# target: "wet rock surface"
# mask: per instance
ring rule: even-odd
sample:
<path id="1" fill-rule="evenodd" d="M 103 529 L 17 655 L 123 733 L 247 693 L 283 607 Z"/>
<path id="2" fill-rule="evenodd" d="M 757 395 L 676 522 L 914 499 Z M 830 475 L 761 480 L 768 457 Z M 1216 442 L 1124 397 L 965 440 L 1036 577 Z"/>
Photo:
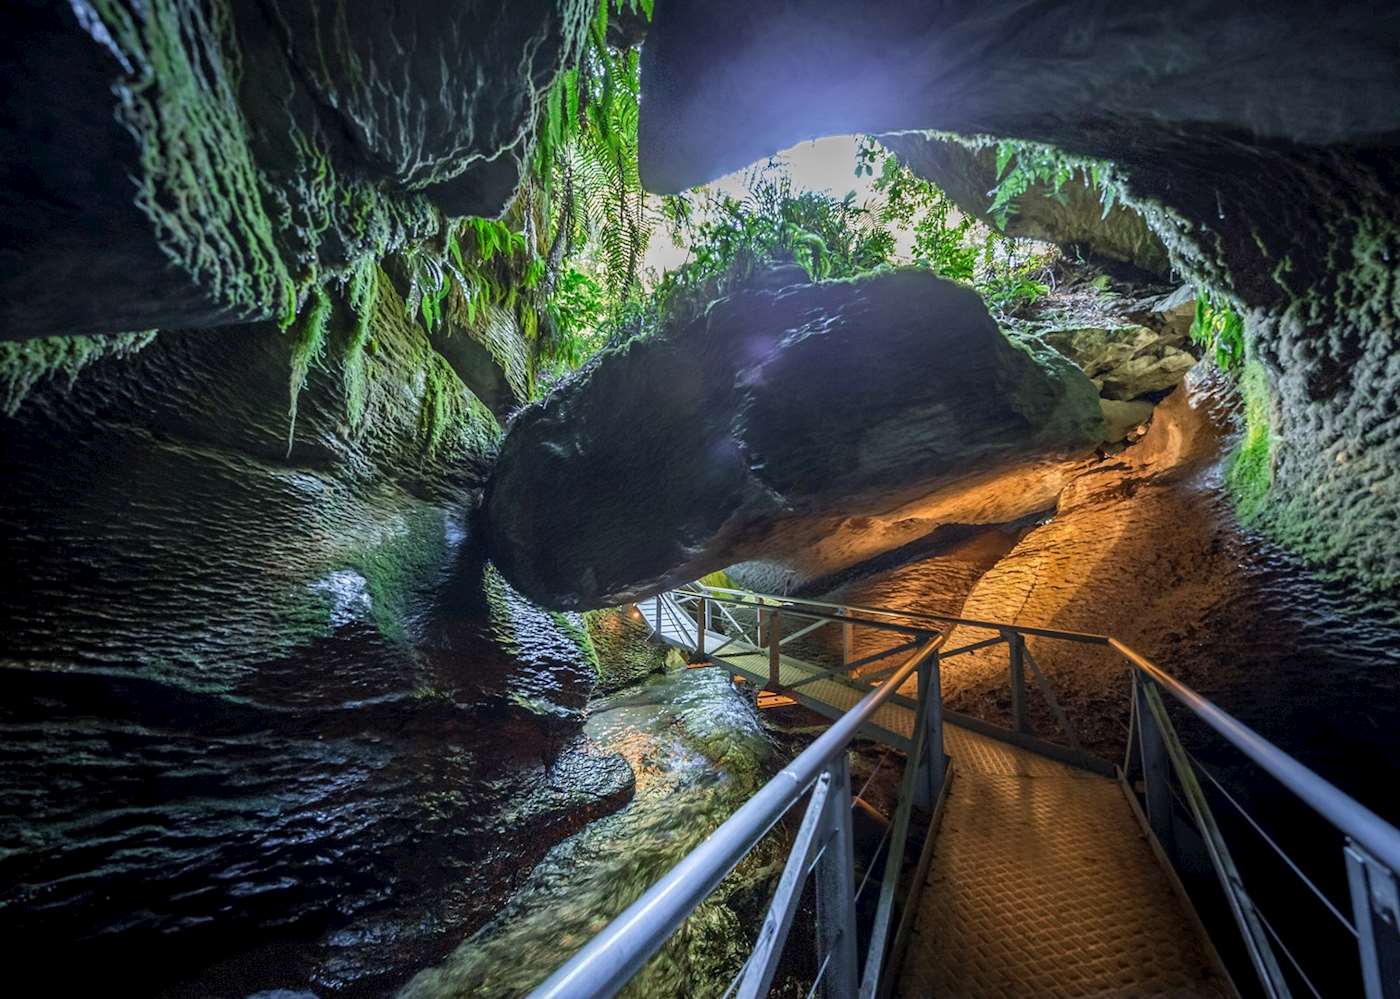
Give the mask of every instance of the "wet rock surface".
<path id="1" fill-rule="evenodd" d="M 803 525 L 834 516 L 891 515 L 915 502 L 945 523 L 1000 523 L 1027 512 L 1027 495 L 990 489 L 991 480 L 1036 474 L 1038 466 L 1091 447 L 1103 434 L 1094 388 L 1076 367 L 1044 345 L 1017 346 L 1002 336 L 974 292 L 923 272 L 903 271 L 853 280 L 737 294 L 714 303 L 700 319 L 609 353 L 513 421 L 494 471 L 484 509 L 492 559 L 519 590 L 546 605 L 589 607 L 622 601 L 769 550 L 791 552 Z M 644 477 L 657 488 L 621 493 L 615 485 Z"/>
<path id="2" fill-rule="evenodd" d="M 148 995 L 241 994 L 272 988 L 380 996 L 481 924 L 549 845 L 626 801 L 633 778 L 620 756 L 598 753 L 580 733 L 596 673 L 578 620 L 548 613 L 520 598 L 477 556 L 466 513 L 499 433 L 492 415 L 468 395 L 385 289 L 366 366 L 361 419 L 351 418 L 342 349 L 311 371 L 288 446 L 288 335 L 267 327 L 162 335 L 132 358 L 96 360 L 75 385 L 39 384 L 0 429 L 7 486 L 0 495 L 0 630 L 7 638 L 0 656 L 0 797 L 11 804 L 0 823 L 0 928 L 18 949 L 45 950 L 64 940 L 72 963 L 65 984 L 97 989 L 120 961 L 129 987 Z M 354 321 L 341 316 L 329 334 L 339 347 Z"/>

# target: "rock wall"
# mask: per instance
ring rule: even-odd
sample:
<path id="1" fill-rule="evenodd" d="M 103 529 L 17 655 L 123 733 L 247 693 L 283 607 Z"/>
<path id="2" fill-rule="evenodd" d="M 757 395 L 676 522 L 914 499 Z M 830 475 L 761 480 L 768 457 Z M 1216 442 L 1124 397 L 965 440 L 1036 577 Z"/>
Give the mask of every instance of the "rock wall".
<path id="1" fill-rule="evenodd" d="M 410 3 L 198 0 L 86 0 L 62 5 L 34 1 L 8 5 L 0 16 L 0 45 L 10 80 L 0 152 L 0 339 L 165 328 L 205 327 L 278 317 L 293 312 L 308 283 L 365 255 L 378 255 L 438 233 L 443 215 L 499 215 L 520 181 L 541 93 L 576 50 L 594 6 L 581 0 L 527 0 L 510 4 L 416 0 Z"/>
<path id="2" fill-rule="evenodd" d="M 1394 32 L 1387 12 L 1371 5 L 1302 3 L 1269 7 L 1200 2 L 1036 7 L 1005 3 L 966 8 L 903 0 L 853 18 L 847 5 L 806 0 L 779 6 L 724 2 L 661 8 L 648 36 L 641 131 L 642 177 L 654 191 L 677 191 L 817 134 L 931 129 L 1041 141 L 1119 165 L 1133 201 L 1162 240 L 1181 275 L 1232 296 L 1247 313 L 1252 349 L 1269 373 L 1272 447 L 1262 473 L 1273 494 L 1261 514 L 1273 533 L 1316 563 L 1383 593 L 1394 593 L 1400 578 L 1397 484 L 1400 461 L 1394 343 L 1400 169 L 1393 151 L 1400 128 L 1400 76 L 1387 48 Z"/>
<path id="3" fill-rule="evenodd" d="M 1011 477 L 1037 478 L 1037 466 L 1093 446 L 1103 434 L 1095 390 L 1081 372 L 1052 349 L 1018 347 L 1002 335 L 973 291 L 925 272 L 899 271 L 859 279 L 744 292 L 717 301 L 691 323 L 606 353 L 579 376 L 515 417 L 491 478 L 484 510 L 492 560 L 521 592 L 549 606 L 576 607 L 612 605 L 769 551 L 788 553 L 802 540 L 818 538 L 824 517 L 909 516 L 912 505 L 939 523 L 1000 523 L 1026 513 L 1031 491 L 997 490 Z"/>
<path id="4" fill-rule="evenodd" d="M 41 381 L 0 425 L 0 552 L 0 731 L 4 732 L 0 796 L 12 804 L 0 821 L 0 930 L 15 947 L 42 953 L 65 941 L 65 986 L 95 991 L 116 965 L 140 994 L 246 994 L 269 989 L 380 996 L 481 924 L 550 844 L 627 799 L 632 773 L 618 756 L 596 756 L 579 733 L 597 671 L 580 622 L 533 607 L 481 562 L 466 514 L 493 458 L 500 428 L 405 315 L 392 281 L 382 275 L 368 339 L 352 366 L 358 317 L 333 300 L 325 354 L 310 367 L 288 448 L 291 356 L 301 336 L 264 325 L 160 335 L 132 357 L 94 359 L 76 382 Z"/>

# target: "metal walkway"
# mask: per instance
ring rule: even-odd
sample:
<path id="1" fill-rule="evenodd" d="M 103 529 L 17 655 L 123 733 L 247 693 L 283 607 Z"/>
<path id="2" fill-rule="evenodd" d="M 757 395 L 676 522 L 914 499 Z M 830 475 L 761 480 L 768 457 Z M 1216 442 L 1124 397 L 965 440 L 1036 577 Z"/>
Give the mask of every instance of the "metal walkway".
<path id="1" fill-rule="evenodd" d="M 1234 994 L 1159 863 L 1118 782 L 952 726 L 944 738 L 955 772 L 934 847 L 928 878 L 916 890 L 919 903 L 896 994 L 905 997 L 997 997 L 1226 997 Z"/>
<path id="2" fill-rule="evenodd" d="M 827 670 L 780 652 L 777 662 L 777 677 L 782 693 L 808 708 L 833 719 L 842 716 L 871 691 L 869 686 L 846 676 L 829 676 Z M 729 637 L 706 629 L 706 656 L 759 687 L 770 682 L 771 652 L 742 637 Z M 862 735 L 908 753 L 915 722 L 915 709 L 907 699 L 895 697 L 881 705 L 861 731 Z M 655 597 L 638 602 L 636 606 L 657 636 L 667 643 L 690 652 L 696 650 L 697 621 L 673 612 L 671 606 Z"/>
<path id="3" fill-rule="evenodd" d="M 673 868 L 554 972 L 532 995 L 552 999 L 616 995 L 758 844 L 780 835 L 788 858 L 751 949 L 723 995 L 754 999 L 778 991 L 833 999 L 1059 997 L 1230 997 L 1247 976 L 1268 999 L 1307 995 L 1400 999 L 1400 831 L 1112 636 L 763 595 L 696 584 L 636 604 L 655 637 L 833 719 L 831 725 Z M 1316 881 L 1184 747 L 1166 703 L 1168 698 L 1335 830 L 1347 893 L 1318 886 L 1340 873 L 1321 871 Z M 1121 767 L 1084 752 L 1027 639 L 1107 647 L 1122 657 L 1132 681 L 1128 749 Z M 896 803 L 880 844 L 856 859 L 849 750 L 860 735 L 893 746 L 906 756 Z M 941 671 L 960 656 L 1001 645 L 1006 648 L 1011 726 L 947 712 L 942 702 Z M 1230 970 L 1223 968 L 1177 877 L 1177 871 L 1212 872 L 1229 921 L 1212 927 L 1234 935 Z M 795 657 L 798 640 L 822 628 L 841 629 L 841 641 L 820 646 L 821 666 Z M 1249 889 L 1264 877 L 1254 859 L 1276 853 L 1284 881 L 1267 885 L 1265 907 Z M 1025 705 L 1035 693 L 1044 699 L 1058 732 L 1033 732 Z M 994 637 L 947 649 L 949 625 L 966 625 Z M 796 978 L 784 955 L 795 944 L 815 958 L 815 971 Z M 852 629 L 871 629 L 881 651 L 855 660 Z M 1215 807 L 1235 809 L 1245 821 L 1227 829 L 1212 814 Z M 1249 851 L 1248 882 L 1233 857 Z M 927 827 L 917 860 L 905 851 Z"/>

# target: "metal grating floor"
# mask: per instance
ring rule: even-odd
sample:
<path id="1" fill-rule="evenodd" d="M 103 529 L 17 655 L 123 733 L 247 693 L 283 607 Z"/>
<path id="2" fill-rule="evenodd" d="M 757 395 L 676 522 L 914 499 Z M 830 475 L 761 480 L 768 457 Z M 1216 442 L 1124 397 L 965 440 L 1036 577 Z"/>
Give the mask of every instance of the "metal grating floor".
<path id="1" fill-rule="evenodd" d="M 946 746 L 959 773 L 952 784 L 901 974 L 899 996 L 986 999 L 1005 997 L 1228 997 L 1234 990 L 1216 969 L 1115 782 L 949 725 Z"/>

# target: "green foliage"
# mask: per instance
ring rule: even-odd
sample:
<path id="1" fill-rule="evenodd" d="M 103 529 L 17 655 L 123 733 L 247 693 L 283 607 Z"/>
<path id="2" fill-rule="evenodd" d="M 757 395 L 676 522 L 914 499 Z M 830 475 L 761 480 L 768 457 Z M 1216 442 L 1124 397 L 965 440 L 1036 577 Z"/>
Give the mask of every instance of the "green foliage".
<path id="1" fill-rule="evenodd" d="M 559 277 L 547 305 L 555 331 L 555 340 L 549 361 L 555 373 L 576 369 L 606 343 L 605 323 L 609 316 L 612 300 L 603 286 L 587 273 L 569 265 Z"/>
<path id="2" fill-rule="evenodd" d="M 289 418 L 287 455 L 290 456 L 293 445 L 299 395 L 304 387 L 311 367 L 324 354 L 327 331 L 332 311 L 330 298 L 322 286 L 317 285 L 312 288 L 312 305 L 300 327 L 296 330 L 291 355 Z"/>
<path id="3" fill-rule="evenodd" d="M 1213 293 L 1201 289 L 1197 294 L 1194 319 L 1190 331 L 1191 340 L 1204 348 L 1212 351 L 1217 366 L 1224 371 L 1236 374 L 1245 363 L 1244 319 L 1229 304 L 1222 301 L 1217 302 Z"/>
<path id="4" fill-rule="evenodd" d="M 873 171 L 875 160 L 879 161 L 881 171 L 874 187 L 885 197 L 879 220 L 911 230 L 914 238 L 913 262 L 951 280 L 972 281 L 980 251 L 973 239 L 974 219 L 960 213 L 943 192 L 930 182 L 916 176 L 894 156 L 889 154 L 868 138 L 859 147 L 857 173 Z"/>
<path id="5" fill-rule="evenodd" d="M 989 193 L 993 199 L 987 211 L 1003 231 L 1017 208 L 1018 200 L 1034 186 L 1048 188 L 1050 197 L 1063 202 L 1065 185 L 1078 177 L 1083 184 L 1098 192 L 1103 205 L 1103 214 L 1106 218 L 1118 198 L 1118 189 L 1110 163 L 1067 154 L 1051 146 L 1035 143 L 1009 140 L 996 143 L 996 185 Z"/>
<path id="6" fill-rule="evenodd" d="M 371 342 L 371 325 L 378 299 L 380 266 L 372 256 L 367 256 L 356 263 L 348 283 L 348 299 L 354 318 L 354 326 L 343 356 L 343 374 L 348 418 L 351 428 L 357 427 L 363 418 L 367 394 L 365 353 Z"/>
<path id="7" fill-rule="evenodd" d="M 748 280 L 759 269 L 786 264 L 800 266 L 812 281 L 856 276 L 888 263 L 894 250 L 894 237 L 869 210 L 854 203 L 854 193 L 840 199 L 821 192 L 796 192 L 785 169 L 772 161 L 747 177 L 748 194 L 742 199 L 706 191 L 698 196 L 699 205 L 690 197 L 670 200 L 664 205 L 674 241 L 689 251 L 689 260 L 680 268 L 663 276 L 654 296 L 656 308 L 672 317 L 693 310 Z"/>

